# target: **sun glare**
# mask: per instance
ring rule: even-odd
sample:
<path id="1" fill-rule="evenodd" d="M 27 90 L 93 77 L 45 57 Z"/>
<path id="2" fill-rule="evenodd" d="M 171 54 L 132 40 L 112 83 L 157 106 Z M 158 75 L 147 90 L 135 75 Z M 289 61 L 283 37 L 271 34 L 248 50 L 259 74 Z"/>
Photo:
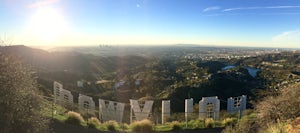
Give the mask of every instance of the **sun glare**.
<path id="1" fill-rule="evenodd" d="M 67 25 L 64 19 L 63 15 L 62 15 L 56 10 L 52 8 L 41 8 L 37 10 L 37 11 L 32 17 L 29 24 L 30 32 L 41 41 L 52 42 L 56 40 L 62 36 L 66 31 L 67 29 Z"/>

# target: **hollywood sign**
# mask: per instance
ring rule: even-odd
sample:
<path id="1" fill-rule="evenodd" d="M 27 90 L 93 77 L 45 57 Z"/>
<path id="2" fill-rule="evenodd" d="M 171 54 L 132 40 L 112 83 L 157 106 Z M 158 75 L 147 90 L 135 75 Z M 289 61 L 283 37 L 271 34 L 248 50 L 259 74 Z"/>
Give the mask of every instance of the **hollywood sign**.
<path id="1" fill-rule="evenodd" d="M 105 121 L 114 120 L 118 122 L 122 122 L 123 118 L 123 114 L 125 106 L 125 103 L 118 102 L 99 99 L 99 120 Z M 199 101 L 199 118 L 205 119 L 207 118 L 211 118 L 216 120 L 219 119 L 220 105 L 220 101 L 217 96 L 212 97 L 202 97 L 202 100 Z M 130 99 L 130 107 L 131 105 L 130 114 L 130 121 L 137 120 L 141 120 L 149 118 L 151 114 L 152 108 L 154 102 L 150 100 L 148 101 L 142 101 L 134 100 Z M 54 87 L 53 85 L 54 93 L 54 101 L 59 104 L 63 106 L 73 106 L 73 96 L 70 91 L 63 89 L 63 85 L 59 83 L 54 81 Z M 78 100 L 78 104 L 80 113 L 87 114 L 95 115 L 95 111 L 96 107 L 92 97 L 81 94 L 79 94 Z M 227 112 L 232 113 L 241 112 L 246 109 L 246 97 L 247 96 L 243 95 L 238 97 L 231 97 L 227 99 Z M 170 115 L 171 111 L 170 107 L 171 101 L 169 100 L 162 100 L 162 122 L 163 124 Z M 185 99 L 185 118 L 189 117 L 193 112 L 193 99 Z"/>
<path id="2" fill-rule="evenodd" d="M 122 122 L 123 117 L 123 113 L 125 106 L 125 104 L 111 101 L 107 101 L 102 99 L 99 99 L 99 118 L 104 121 L 113 120 L 120 122 Z M 73 96 L 70 91 L 63 89 L 63 85 L 57 82 L 54 82 L 54 87 L 53 85 L 54 93 L 54 102 L 64 106 L 69 106 L 73 104 Z M 78 103 L 80 113 L 87 114 L 95 115 L 95 103 L 92 98 L 92 97 L 81 94 L 79 94 Z"/>

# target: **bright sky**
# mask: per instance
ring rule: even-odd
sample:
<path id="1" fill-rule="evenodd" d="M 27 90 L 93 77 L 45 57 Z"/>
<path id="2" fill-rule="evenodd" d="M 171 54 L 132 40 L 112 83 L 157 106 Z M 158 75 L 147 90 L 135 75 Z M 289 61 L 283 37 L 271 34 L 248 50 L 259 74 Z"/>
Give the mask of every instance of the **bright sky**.
<path id="1" fill-rule="evenodd" d="M 48 46 L 68 46 L 81 45 L 85 46 L 89 45 L 110 44 L 114 45 L 129 44 L 139 45 L 140 44 L 196 44 L 211 45 L 244 46 L 281 47 L 300 47 L 300 0 L 0 0 L 0 35 L 2 39 L 13 40 L 14 44 L 18 44 Z"/>

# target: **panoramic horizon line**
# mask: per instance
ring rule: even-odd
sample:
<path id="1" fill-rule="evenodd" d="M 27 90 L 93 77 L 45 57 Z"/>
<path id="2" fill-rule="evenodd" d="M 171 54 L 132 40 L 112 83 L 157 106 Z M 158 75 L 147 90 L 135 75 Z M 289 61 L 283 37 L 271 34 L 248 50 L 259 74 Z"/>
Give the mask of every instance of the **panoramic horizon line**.
<path id="1" fill-rule="evenodd" d="M 41 47 L 98 47 L 102 45 L 105 46 L 123 47 L 128 47 L 126 46 L 133 47 L 146 47 L 153 46 L 151 47 L 164 46 L 189 46 L 206 47 L 230 47 L 247 48 L 263 48 L 286 49 L 300 49 L 300 48 L 294 47 L 289 47 L 271 46 L 261 46 L 237 45 L 224 45 L 206 44 L 187 44 L 179 43 L 177 44 L 137 44 L 107 44 L 89 45 L 53 45 L 49 46 L 39 45 L 28 45 L 20 44 L 8 45 L 11 46 L 25 46 L 38 48 Z"/>

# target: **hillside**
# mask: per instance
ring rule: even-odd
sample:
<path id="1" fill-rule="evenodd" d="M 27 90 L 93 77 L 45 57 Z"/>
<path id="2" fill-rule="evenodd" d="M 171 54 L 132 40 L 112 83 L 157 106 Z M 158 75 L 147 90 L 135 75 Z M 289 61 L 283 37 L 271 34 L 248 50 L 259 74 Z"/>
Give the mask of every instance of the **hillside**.
<path id="1" fill-rule="evenodd" d="M 105 79 L 113 80 L 118 76 L 122 76 L 130 70 L 140 65 L 144 65 L 148 59 L 142 57 L 134 56 L 127 56 L 119 57 L 115 56 L 111 57 L 102 57 L 96 56 L 89 54 L 83 54 L 75 52 L 48 52 L 40 49 L 36 49 L 20 45 L 18 46 L 13 46 L 1 47 L 0 52 L 6 55 L 16 56 L 18 58 L 24 63 L 31 67 L 36 73 L 38 77 L 38 81 L 40 84 L 40 89 L 45 92 L 45 95 L 52 95 L 52 89 L 53 81 L 58 81 L 64 83 L 65 87 L 78 93 L 93 94 L 93 95 L 98 94 L 106 90 L 106 89 L 99 85 L 95 85 L 94 82 Z M 93 84 L 85 87 L 86 89 L 83 90 L 77 87 L 76 83 L 81 80 L 86 81 L 94 83 Z M 107 88 L 111 90 L 111 87 Z"/>
<path id="2" fill-rule="evenodd" d="M 291 83 L 298 82 L 299 76 L 297 75 L 299 62 L 298 53 L 288 53 L 268 54 L 255 57 L 227 60 L 215 60 L 207 61 L 191 59 L 185 59 L 173 56 L 169 58 L 164 57 L 160 58 L 154 57 L 142 57 L 134 55 L 118 56 L 111 56 L 103 57 L 90 54 L 84 54 L 77 52 L 49 52 L 24 46 L 9 46 L 1 49 L 1 53 L 13 55 L 18 57 L 25 63 L 31 66 L 37 73 L 40 89 L 44 91 L 46 95 L 51 95 L 53 81 L 58 81 L 62 83 L 66 89 L 70 90 L 77 95 L 80 93 L 103 99 L 128 102 L 129 98 L 140 99 L 169 99 L 175 101 L 171 105 L 172 110 L 176 112 L 183 112 L 184 99 L 193 97 L 196 103 L 204 96 L 217 96 L 224 101 L 229 97 L 244 95 L 248 95 L 250 100 L 256 100 L 256 91 L 275 88 Z M 251 66 L 260 70 L 255 78 L 248 70 Z M 77 87 L 77 81 L 83 81 L 84 87 Z M 124 84 L 115 88 L 115 84 L 119 82 L 124 82 Z M 235 65 L 229 69 L 223 69 L 228 65 Z M 225 105 L 221 104 L 221 108 L 225 110 Z M 139 85 L 135 83 L 139 80 Z M 250 108 L 252 104 L 248 104 Z"/>

